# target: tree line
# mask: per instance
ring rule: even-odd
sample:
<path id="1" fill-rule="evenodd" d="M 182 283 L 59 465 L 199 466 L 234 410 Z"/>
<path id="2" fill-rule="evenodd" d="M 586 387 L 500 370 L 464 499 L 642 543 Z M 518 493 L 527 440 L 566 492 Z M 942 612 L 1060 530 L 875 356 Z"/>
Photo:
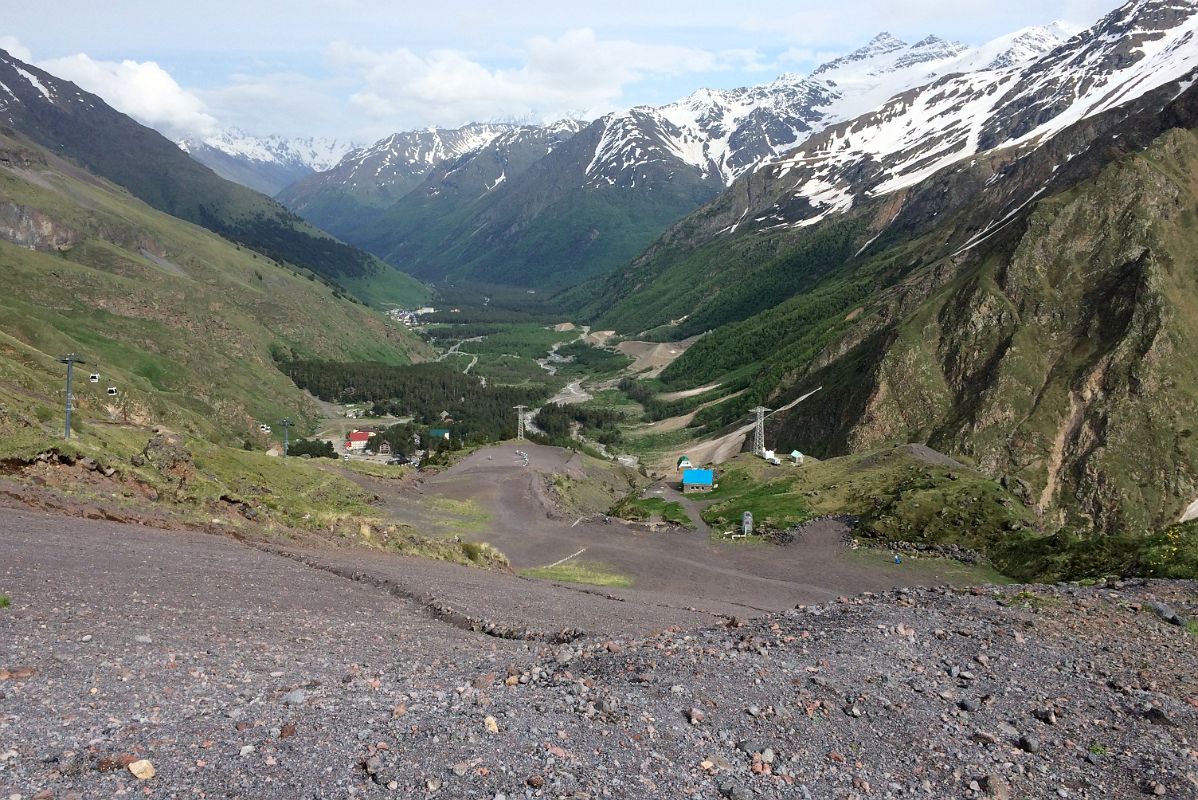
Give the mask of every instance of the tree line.
<path id="1" fill-rule="evenodd" d="M 577 424 L 581 433 L 591 439 L 606 445 L 614 445 L 621 440 L 620 424 L 625 420 L 624 415 L 610 409 L 590 408 L 578 405 L 563 405 L 554 403 L 546 405 L 539 410 L 536 416 L 535 423 L 544 433 L 548 443 L 560 446 L 573 446 L 574 442 L 571 433 L 572 425 Z"/>

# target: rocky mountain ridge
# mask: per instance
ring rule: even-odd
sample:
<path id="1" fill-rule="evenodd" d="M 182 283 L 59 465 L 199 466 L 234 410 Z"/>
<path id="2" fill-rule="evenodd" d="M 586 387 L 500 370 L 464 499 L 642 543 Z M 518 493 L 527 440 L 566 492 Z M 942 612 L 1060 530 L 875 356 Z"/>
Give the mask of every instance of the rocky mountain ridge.
<path id="1" fill-rule="evenodd" d="M 1177 521 L 1198 495 L 1191 396 L 1198 386 L 1188 353 L 1197 351 L 1188 295 L 1194 282 L 1186 208 L 1193 206 L 1194 130 L 1198 126 L 1193 37 L 1198 2 L 1132 1 L 1033 64 L 987 75 L 952 76 L 894 99 L 883 110 L 826 130 L 794 154 L 743 178 L 715 202 L 680 223 L 636 262 L 590 292 L 597 326 L 678 339 L 712 330 L 661 375 L 670 390 L 722 382 L 749 387 L 742 396 L 698 414 L 697 425 L 730 425 L 757 402 L 775 408 L 820 386 L 836 403 L 803 403 L 775 421 L 778 448 L 832 455 L 914 440 L 973 462 L 1017 491 L 1049 530 L 1145 531 Z M 906 112 L 966 96 L 993 113 L 942 116 Z M 854 143 L 887 143 L 892 159 L 832 155 Z M 989 135 L 1006 145 L 977 152 Z M 932 121 L 922 132 L 888 136 Z"/>
<path id="2" fill-rule="evenodd" d="M 1164 84 L 1188 77 L 1198 66 L 1198 5 L 1190 0 L 1136 0 L 1109 14 L 1095 25 L 1048 52 L 1022 64 L 947 76 L 897 95 L 875 110 L 822 131 L 751 178 L 759 183 L 754 200 L 727 229 L 743 223 L 755 228 L 809 225 L 852 206 L 856 197 L 887 195 L 914 184 L 955 163 L 1000 148 L 1035 147 L 1073 123 L 1135 99 Z"/>
<path id="3" fill-rule="evenodd" d="M 277 194 L 280 201 L 300 214 L 321 221 L 328 229 L 372 247 L 375 240 L 371 228 L 383 226 L 377 221 L 402 198 L 412 192 L 417 203 L 444 193 L 439 204 L 444 206 L 451 195 L 454 203 L 470 202 L 516 178 L 528 166 L 579 131 L 581 123 L 565 120 L 550 125 L 474 124 L 455 129 L 427 129 L 396 134 L 347 154 L 332 168 L 299 181 Z M 386 251 L 386 243 L 379 243 L 378 251 Z"/>

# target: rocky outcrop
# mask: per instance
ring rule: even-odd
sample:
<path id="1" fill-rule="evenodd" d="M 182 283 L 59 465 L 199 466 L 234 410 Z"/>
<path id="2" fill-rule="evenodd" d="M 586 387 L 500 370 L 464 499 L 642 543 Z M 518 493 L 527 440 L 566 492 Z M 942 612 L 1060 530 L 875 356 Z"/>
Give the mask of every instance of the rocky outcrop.
<path id="1" fill-rule="evenodd" d="M 134 466 L 140 466 L 148 462 L 156 468 L 161 474 L 178 482 L 180 488 L 189 480 L 195 476 L 196 469 L 191 455 L 178 436 L 172 434 L 160 433 L 154 435 L 140 453 L 133 457 Z"/>
<path id="2" fill-rule="evenodd" d="M 69 249 L 83 239 L 82 233 L 54 219 L 40 210 L 11 202 L 0 202 L 0 239 L 29 249 L 47 251 Z"/>

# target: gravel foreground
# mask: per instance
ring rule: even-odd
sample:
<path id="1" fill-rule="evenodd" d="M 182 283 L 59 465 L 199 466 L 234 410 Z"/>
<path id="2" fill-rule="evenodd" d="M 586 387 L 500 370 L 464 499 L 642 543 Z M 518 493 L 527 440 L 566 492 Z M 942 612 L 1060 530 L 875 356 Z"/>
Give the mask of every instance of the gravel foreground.
<path id="1" fill-rule="evenodd" d="M 562 588 L 587 635 L 565 644 L 497 638 L 448 623 L 420 603 L 304 563 L 218 537 L 5 511 L 0 526 L 0 589 L 13 599 L 0 613 L 0 798 L 216 797 L 223 798 L 424 797 L 451 798 L 1051 798 L 1198 797 L 1198 633 L 1183 623 L 1198 613 L 1198 583 L 1122 582 L 1092 587 L 915 588 L 855 596 L 760 618 L 629 634 L 616 602 Z M 537 591 L 535 603 L 552 603 L 552 594 Z M 481 593 L 491 576 L 476 570 Z M 527 615 L 527 598 L 510 598 Z"/>

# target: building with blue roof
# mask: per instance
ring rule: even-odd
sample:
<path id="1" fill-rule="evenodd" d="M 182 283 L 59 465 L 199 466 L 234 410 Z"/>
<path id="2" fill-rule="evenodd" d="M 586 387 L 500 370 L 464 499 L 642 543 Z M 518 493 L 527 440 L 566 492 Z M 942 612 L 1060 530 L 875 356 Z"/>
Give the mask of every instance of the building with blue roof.
<path id="1" fill-rule="evenodd" d="M 683 493 L 709 492 L 713 489 L 714 479 L 714 471 L 711 469 L 696 469 L 692 468 L 683 470 L 682 483 Z"/>

